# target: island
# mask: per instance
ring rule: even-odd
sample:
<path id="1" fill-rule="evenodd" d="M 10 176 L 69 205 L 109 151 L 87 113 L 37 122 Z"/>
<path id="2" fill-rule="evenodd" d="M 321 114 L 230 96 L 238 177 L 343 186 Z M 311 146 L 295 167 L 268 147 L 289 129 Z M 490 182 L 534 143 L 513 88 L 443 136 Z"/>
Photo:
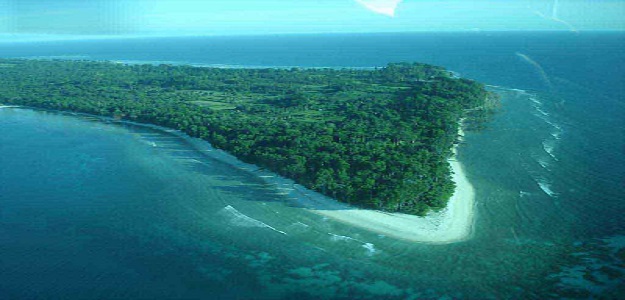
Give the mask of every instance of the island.
<path id="1" fill-rule="evenodd" d="M 443 68 L 419 63 L 394 63 L 381 68 L 361 69 L 303 68 L 215 68 L 180 65 L 130 64 L 110 62 L 10 59 L 0 59 L 0 103 L 47 109 L 84 113 L 167 127 L 207 141 L 241 160 L 280 175 L 310 189 L 354 207 L 421 216 L 444 209 L 454 193 L 456 185 L 450 159 L 458 142 L 461 122 L 466 129 L 479 128 L 497 107 L 498 99 L 477 82 L 458 77 Z"/>

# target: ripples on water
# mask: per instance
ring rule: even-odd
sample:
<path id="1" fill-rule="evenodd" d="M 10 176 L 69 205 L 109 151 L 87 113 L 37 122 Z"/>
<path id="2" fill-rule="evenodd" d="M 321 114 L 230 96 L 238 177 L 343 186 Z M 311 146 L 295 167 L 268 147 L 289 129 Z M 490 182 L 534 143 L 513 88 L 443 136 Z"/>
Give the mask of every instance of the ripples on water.
<path id="1" fill-rule="evenodd" d="M 205 65 L 242 65 L 366 66 L 383 65 L 388 61 L 422 61 L 445 66 L 484 82 L 523 88 L 490 87 L 502 95 L 504 106 L 485 131 L 468 133 L 458 153 L 477 195 L 477 218 L 473 240 L 449 245 L 413 244 L 357 229 L 302 210 L 289 197 L 290 185 L 271 185 L 248 170 L 241 170 L 215 160 L 171 134 L 140 127 L 4 108 L 0 110 L 0 259 L 0 291 L 29 298 L 51 295 L 79 298 L 204 298 L 305 297 L 384 298 L 548 298 L 622 295 L 625 258 L 623 184 L 623 103 L 617 85 L 612 90 L 602 82 L 623 83 L 611 68 L 622 58 L 609 56 L 623 43 L 598 36 L 517 36 L 498 38 L 496 34 L 465 37 L 434 35 L 414 38 L 386 36 L 370 38 L 328 37 L 323 43 L 305 40 L 283 52 L 270 41 L 256 41 L 254 51 L 246 52 L 247 40 L 187 40 L 162 46 L 169 51 L 162 55 L 147 50 L 143 42 L 106 42 L 103 48 L 97 43 L 75 44 L 76 51 L 95 59 L 168 61 L 177 48 L 204 50 L 191 53 L 190 61 Z M 532 81 L 543 82 L 514 53 L 522 50 L 542 65 L 551 85 L 550 90 L 531 89 Z M 43 50 L 16 47 L 7 50 L 15 56 L 45 55 Z M 52 44 L 52 53 L 69 51 L 66 45 Z M 576 53 L 574 49 L 587 49 L 589 53 Z M 573 49 L 561 56 L 560 48 Z M 126 49 L 124 54 L 105 52 Z"/>
<path id="2" fill-rule="evenodd" d="M 45 113 L 14 110 L 18 122 L 29 122 L 28 117 L 39 122 L 61 122 L 51 129 L 39 124 L 37 130 L 42 132 L 81 128 L 88 122 L 91 129 L 81 129 L 82 138 L 91 139 L 89 130 L 108 135 L 106 142 L 121 143 L 128 162 L 133 161 L 155 177 L 162 189 L 150 197 L 170 197 L 169 201 L 160 199 L 155 210 L 136 209 L 125 212 L 120 221 L 104 226 L 132 243 L 133 248 L 119 254 L 130 266 L 139 263 L 144 255 L 155 260 L 157 270 L 173 263 L 182 269 L 192 268 L 192 275 L 183 276 L 184 280 L 206 281 L 206 292 L 230 293 L 215 288 L 214 284 L 228 282 L 253 274 L 239 294 L 258 293 L 268 296 L 284 296 L 303 291 L 321 297 L 347 295 L 402 297 L 501 295 L 527 295 L 534 276 L 544 276 L 546 283 L 541 289 L 557 288 L 583 294 L 588 289 L 601 292 L 619 282 L 621 269 L 613 265 L 623 248 L 618 236 L 602 241 L 577 242 L 564 235 L 572 222 L 568 217 L 576 214 L 561 204 L 561 190 L 567 185 L 557 184 L 560 175 L 560 144 L 567 139 L 567 129 L 538 95 L 525 91 L 494 88 L 503 95 L 508 109 L 516 109 L 519 116 L 499 120 L 495 130 L 468 136 L 468 146 L 460 152 L 485 157 L 492 155 L 482 152 L 527 151 L 516 156 L 510 153 L 494 167 L 482 166 L 480 170 L 497 174 L 509 172 L 521 180 L 508 180 L 502 187 L 481 193 L 477 234 L 474 240 L 457 245 L 433 246 L 407 243 L 342 225 L 323 217 L 308 213 L 290 204 L 286 192 L 290 187 L 269 184 L 245 170 L 240 170 L 210 158 L 212 150 L 198 149 L 177 137 L 157 130 L 115 123 L 105 125 L 97 118 L 68 117 Z M 106 165 L 106 155 L 88 147 L 76 150 L 74 173 L 85 175 L 98 163 Z M 515 279 L 501 278 L 506 271 L 499 266 L 501 259 L 515 263 L 508 267 L 525 277 Z M 495 137 L 492 149 L 470 152 L 472 146 Z M 75 238 L 94 238 L 92 234 L 79 234 L 73 229 L 74 235 L 59 237 L 74 242 Z M 145 199 L 126 199 L 140 206 L 149 205 Z M 48 223 L 30 222 L 29 226 L 35 226 L 45 231 Z M 184 257 L 163 259 L 162 255 L 176 255 L 181 250 Z M 522 146 L 510 148 L 505 139 L 511 139 Z M 488 274 L 481 274 L 477 265 L 487 265 Z M 486 289 L 474 295 L 469 290 L 476 286 Z M 210 259 L 195 266 L 203 255 L 209 255 Z M 477 175 L 477 186 L 489 186 L 488 180 L 480 182 Z M 133 295 L 131 286 L 124 286 L 126 295 Z M 515 191 L 508 186 L 512 181 L 520 187 Z M 149 223 L 130 221 L 139 216 Z M 524 173 L 534 185 L 523 183 Z M 136 182 L 150 189 L 154 183 Z M 562 229 L 545 231 L 545 226 L 554 226 Z M 11 214 L 4 212 L 5 228 Z M 574 253 L 571 257 L 561 256 L 563 251 Z M 546 264 L 542 266 L 516 265 L 531 263 Z M 516 202 L 500 201 L 506 198 L 517 198 Z M 130 254 L 147 250 L 152 254 Z M 461 161 L 478 161 L 462 156 Z M 501 170 L 502 161 L 510 170 Z M 20 119 L 19 114 L 26 114 L 26 121 Z M 527 130 L 521 132 L 515 131 L 521 126 Z M 462 287 L 468 278 L 467 291 Z M 168 218 L 181 219 L 172 223 Z"/>

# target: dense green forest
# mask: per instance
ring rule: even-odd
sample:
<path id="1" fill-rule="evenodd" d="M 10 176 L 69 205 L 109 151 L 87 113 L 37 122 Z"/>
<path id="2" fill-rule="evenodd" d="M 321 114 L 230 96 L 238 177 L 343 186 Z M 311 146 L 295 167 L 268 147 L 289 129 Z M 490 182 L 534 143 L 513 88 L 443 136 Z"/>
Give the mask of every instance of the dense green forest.
<path id="1" fill-rule="evenodd" d="M 460 119 L 468 117 L 469 126 L 477 127 L 492 111 L 498 101 L 482 85 L 470 80 L 455 77 L 442 68 L 423 64 L 400 63 L 373 70 L 340 69 L 227 69 L 164 65 L 128 65 L 104 62 L 0 59 L 0 103 L 86 113 L 166 126 L 209 141 L 215 147 L 228 151 L 243 161 L 264 167 L 314 190 L 344 202 L 364 207 L 423 215 L 430 210 L 443 208 L 454 190 L 448 159 L 456 139 Z"/>

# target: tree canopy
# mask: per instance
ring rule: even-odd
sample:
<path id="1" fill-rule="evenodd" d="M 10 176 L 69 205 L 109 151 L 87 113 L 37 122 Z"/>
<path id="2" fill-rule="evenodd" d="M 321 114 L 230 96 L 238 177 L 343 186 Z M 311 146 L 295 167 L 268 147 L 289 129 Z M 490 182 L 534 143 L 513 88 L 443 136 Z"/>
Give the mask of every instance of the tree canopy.
<path id="1" fill-rule="evenodd" d="M 208 141 L 214 146 L 229 152 L 243 161 L 264 167 L 314 190 L 344 202 L 363 207 L 422 215 L 428 211 L 444 208 L 455 188 L 448 160 L 457 137 L 459 120 L 468 116 L 475 120 L 483 119 L 496 103 L 481 83 L 453 76 L 443 68 L 417 63 L 398 63 L 374 70 L 340 69 L 227 69 L 164 65 L 130 65 L 105 62 L 0 59 L 0 102 L 57 110 L 80 112 L 169 127 Z"/>

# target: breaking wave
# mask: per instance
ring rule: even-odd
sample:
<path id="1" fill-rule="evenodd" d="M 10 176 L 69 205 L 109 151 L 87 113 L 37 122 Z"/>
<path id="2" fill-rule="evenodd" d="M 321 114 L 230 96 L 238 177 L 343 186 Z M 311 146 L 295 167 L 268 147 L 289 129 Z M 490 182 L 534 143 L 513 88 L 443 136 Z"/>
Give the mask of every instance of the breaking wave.
<path id="1" fill-rule="evenodd" d="M 555 142 L 552 140 L 544 140 L 542 143 L 543 148 L 545 152 L 555 160 L 558 161 L 558 159 L 555 155 L 554 152 L 555 146 Z"/>
<path id="2" fill-rule="evenodd" d="M 347 236 L 339 235 L 331 233 L 328 233 L 333 241 L 351 241 L 349 240 L 356 241 L 361 243 L 365 243 L 354 238 Z"/>
<path id="3" fill-rule="evenodd" d="M 364 248 L 369 252 L 366 252 L 370 255 L 372 255 L 376 253 L 376 250 L 374 244 L 370 243 L 366 243 L 361 246 Z"/>
<path id="4" fill-rule="evenodd" d="M 552 190 L 551 183 L 544 179 L 539 179 L 536 181 L 541 190 L 546 194 L 551 197 L 556 197 L 558 194 Z"/>
<path id="5" fill-rule="evenodd" d="M 252 218 L 240 212 L 233 207 L 229 205 L 219 211 L 219 214 L 228 218 L 230 224 L 234 226 L 241 227 L 248 227 L 267 228 L 282 234 L 287 235 L 287 233 L 283 231 L 278 230 L 275 228 L 261 221 Z"/>
<path id="6" fill-rule="evenodd" d="M 544 159 L 540 158 L 539 158 L 535 160 L 537 161 L 537 163 L 543 168 L 547 170 L 551 170 L 549 169 L 550 165 L 550 162 Z"/>
<path id="7" fill-rule="evenodd" d="M 545 116 L 550 116 L 550 114 L 546 112 L 539 107 L 535 107 L 537 111 L 541 114 Z"/>
<path id="8" fill-rule="evenodd" d="M 361 244 L 361 247 L 366 249 L 367 251 L 367 255 L 371 256 L 372 255 L 376 253 L 377 251 L 374 244 L 362 241 L 352 237 L 348 236 L 339 235 L 331 233 L 327 234 L 331 236 L 332 241 L 353 241 Z"/>
<path id="9" fill-rule="evenodd" d="M 549 137 L 542 141 L 542 147 L 545 152 L 556 161 L 558 160 L 555 154 L 555 149 L 558 143 L 557 143 L 562 137 L 564 131 L 561 126 L 552 120 L 550 112 L 546 111 L 543 102 L 534 95 L 528 98 L 532 103 L 532 105 L 535 111 L 534 115 L 552 127 L 552 128 L 549 132 Z M 545 167 L 545 161 L 539 161 L 541 166 Z"/>

